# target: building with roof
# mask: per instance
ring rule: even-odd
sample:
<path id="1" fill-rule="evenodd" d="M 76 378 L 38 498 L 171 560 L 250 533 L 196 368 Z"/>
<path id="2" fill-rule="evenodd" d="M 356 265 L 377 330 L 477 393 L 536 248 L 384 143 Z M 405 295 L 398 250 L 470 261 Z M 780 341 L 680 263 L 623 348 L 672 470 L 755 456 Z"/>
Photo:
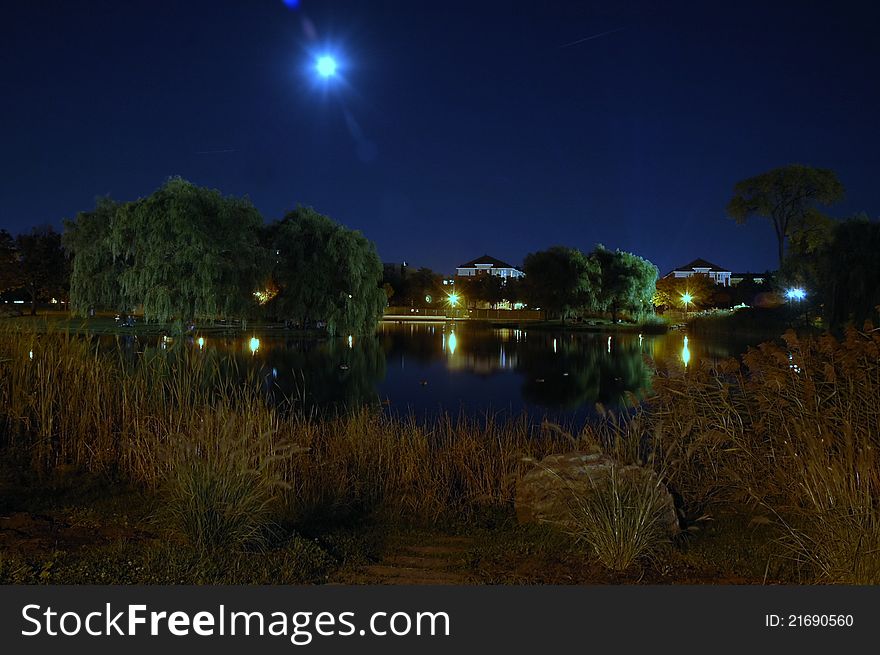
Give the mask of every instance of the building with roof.
<path id="1" fill-rule="evenodd" d="M 518 268 L 488 255 L 483 256 L 460 265 L 456 269 L 456 275 L 463 277 L 471 277 L 484 274 L 494 275 L 506 279 L 524 277 L 524 272 Z"/>
<path id="2" fill-rule="evenodd" d="M 729 269 L 726 269 L 703 259 L 698 258 L 687 264 L 677 268 L 670 272 L 666 277 L 685 278 L 695 275 L 706 275 L 717 284 L 723 286 L 730 286 L 732 273 Z"/>

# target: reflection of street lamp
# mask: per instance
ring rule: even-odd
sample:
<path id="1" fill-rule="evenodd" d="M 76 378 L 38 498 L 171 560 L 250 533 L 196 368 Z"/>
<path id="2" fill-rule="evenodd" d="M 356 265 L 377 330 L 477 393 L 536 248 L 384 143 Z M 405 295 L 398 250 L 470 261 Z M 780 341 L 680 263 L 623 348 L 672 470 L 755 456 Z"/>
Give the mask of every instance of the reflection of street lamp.
<path id="1" fill-rule="evenodd" d="M 253 355 L 256 353 L 260 346 L 260 341 L 257 337 L 252 337 L 249 342 L 249 347 Z"/>
<path id="2" fill-rule="evenodd" d="M 682 360 L 686 368 L 688 366 L 691 356 L 690 351 L 688 347 L 688 337 L 684 335 L 683 345 L 681 355 Z"/>

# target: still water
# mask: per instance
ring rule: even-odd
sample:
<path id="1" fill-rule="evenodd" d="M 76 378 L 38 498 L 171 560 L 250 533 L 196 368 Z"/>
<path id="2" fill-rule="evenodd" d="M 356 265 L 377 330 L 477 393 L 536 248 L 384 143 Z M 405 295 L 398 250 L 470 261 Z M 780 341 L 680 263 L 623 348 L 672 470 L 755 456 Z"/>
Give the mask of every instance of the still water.
<path id="1" fill-rule="evenodd" d="M 311 340 L 288 338 L 261 333 L 251 337 L 198 337 L 185 340 L 183 346 L 211 354 L 231 356 L 237 361 L 239 371 L 254 373 L 272 396 L 291 398 L 313 410 L 339 409 L 366 404 L 377 406 L 388 412 L 426 417 L 442 412 L 480 416 L 487 414 L 526 414 L 535 419 L 547 418 L 567 423 L 589 417 L 599 402 L 608 407 L 624 403 L 629 395 L 642 399 L 650 390 L 655 364 L 665 367 L 697 366 L 703 361 L 721 359 L 744 352 L 746 345 L 685 337 L 681 332 L 653 335 L 570 332 L 493 327 L 485 322 L 381 322 L 375 336 Z"/>

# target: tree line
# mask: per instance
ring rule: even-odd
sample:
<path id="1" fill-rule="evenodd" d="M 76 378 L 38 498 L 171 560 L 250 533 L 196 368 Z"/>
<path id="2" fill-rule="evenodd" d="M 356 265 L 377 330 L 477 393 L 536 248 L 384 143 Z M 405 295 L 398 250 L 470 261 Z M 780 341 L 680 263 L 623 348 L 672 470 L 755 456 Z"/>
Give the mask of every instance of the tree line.
<path id="1" fill-rule="evenodd" d="M 25 294 L 30 301 L 30 313 L 35 315 L 38 302 L 44 298 L 53 298 L 59 301 L 66 301 L 70 264 L 63 251 L 61 235 L 50 226 L 41 226 L 13 237 L 8 231 L 0 229 L 0 294 L 19 291 Z"/>
<path id="2" fill-rule="evenodd" d="M 625 251 L 608 249 L 599 244 L 593 251 L 586 253 L 572 247 L 556 246 L 528 254 L 524 260 L 522 278 L 504 278 L 488 274 L 456 278 L 454 290 L 466 304 L 481 302 L 493 307 L 503 302 L 520 303 L 544 311 L 547 319 L 567 320 L 574 317 L 607 313 L 616 323 L 624 313 L 638 320 L 653 311 L 652 300 L 658 275 L 658 268 L 646 259 Z M 442 284 L 442 276 L 422 267 L 405 278 L 389 280 L 391 304 L 426 306 L 433 302 L 446 302 L 442 292 L 451 293 L 451 288 Z"/>
<path id="3" fill-rule="evenodd" d="M 46 265 L 50 261 L 69 267 L 69 299 L 72 312 L 83 316 L 98 310 L 141 313 L 147 322 L 189 322 L 225 319 L 274 318 L 305 327 L 324 327 L 331 333 L 358 333 L 373 330 L 387 301 L 380 285 L 383 268 L 372 241 L 307 207 L 297 207 L 279 220 L 267 224 L 249 199 L 221 195 L 219 191 L 197 186 L 180 178 L 172 178 L 149 196 L 130 202 L 118 202 L 108 198 L 98 199 L 95 208 L 64 222 L 63 236 L 49 231 L 56 253 L 41 252 L 33 256 L 47 268 L 34 283 L 35 299 L 47 290 L 39 285 L 47 277 L 62 285 L 66 276 L 54 275 Z M 24 248 L 30 237 L 25 234 L 9 247 L 9 259 L 24 262 L 32 258 Z"/>

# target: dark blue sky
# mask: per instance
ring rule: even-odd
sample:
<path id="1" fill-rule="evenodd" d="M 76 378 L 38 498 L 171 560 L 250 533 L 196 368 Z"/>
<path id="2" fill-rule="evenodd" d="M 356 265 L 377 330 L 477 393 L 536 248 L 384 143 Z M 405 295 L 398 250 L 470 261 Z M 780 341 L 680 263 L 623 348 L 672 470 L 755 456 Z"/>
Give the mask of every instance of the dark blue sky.
<path id="1" fill-rule="evenodd" d="M 405 261 L 449 272 L 459 263 L 485 253 L 519 264 L 526 253 L 558 243 L 588 249 L 598 242 L 644 255 L 665 271 L 699 256 L 736 270 L 765 270 L 776 262 L 773 232 L 764 221 L 741 228 L 725 217 L 724 208 L 736 180 L 792 161 L 836 169 L 847 189 L 847 200 L 832 211 L 839 217 L 866 210 L 873 218 L 880 212 L 880 38 L 880 11 L 868 2 L 479 2 L 302 0 L 46 2 L 5 3 L 0 16 L 0 226 L 14 232 L 74 215 L 105 193 L 121 201 L 146 195 L 172 174 L 252 200 L 268 220 L 302 202 L 373 238 L 384 261 Z M 344 77 L 323 89 L 310 70 L 313 54 L 327 49 L 338 53 Z M 611 31 L 574 45 L 565 44 Z"/>

